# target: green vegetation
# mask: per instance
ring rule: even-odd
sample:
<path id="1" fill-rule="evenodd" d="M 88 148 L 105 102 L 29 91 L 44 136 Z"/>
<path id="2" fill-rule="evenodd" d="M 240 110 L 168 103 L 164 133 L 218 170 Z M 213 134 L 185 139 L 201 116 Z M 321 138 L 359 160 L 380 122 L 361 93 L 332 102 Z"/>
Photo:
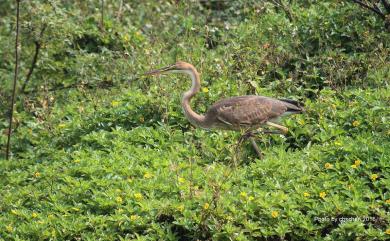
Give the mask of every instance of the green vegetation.
<path id="1" fill-rule="evenodd" d="M 101 1 L 41 1 L 21 1 L 21 63 L 12 142 L 12 159 L 6 161 L 0 153 L 0 240 L 327 240 L 388 240 L 390 236 L 390 89 L 390 34 L 383 19 L 349 1 L 259 1 L 251 0 L 229 1 L 121 1 L 105 0 L 101 24 Z M 247 142 L 238 152 L 236 145 L 240 133 L 196 129 L 185 119 L 180 106 L 181 93 L 191 85 L 186 76 L 176 75 L 148 78 L 139 76 L 145 71 L 173 63 L 178 59 L 194 64 L 201 73 L 203 90 L 193 101 L 193 108 L 202 113 L 214 102 L 225 97 L 254 94 L 297 99 L 305 103 L 306 113 L 282 121 L 291 130 L 287 136 L 261 136 L 259 143 L 265 157 L 260 161 Z M 5 147 L 8 111 L 14 64 L 15 1 L 3 0 L 0 4 L 0 102 L 0 145 Z M 38 48 L 37 61 L 30 78 L 29 73 Z"/>

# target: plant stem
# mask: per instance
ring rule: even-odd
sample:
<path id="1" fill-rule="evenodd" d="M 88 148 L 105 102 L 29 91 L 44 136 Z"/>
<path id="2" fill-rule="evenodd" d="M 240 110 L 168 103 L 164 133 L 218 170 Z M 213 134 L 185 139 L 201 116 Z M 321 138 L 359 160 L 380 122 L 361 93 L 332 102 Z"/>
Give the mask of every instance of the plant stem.
<path id="1" fill-rule="evenodd" d="M 104 0 L 101 0 L 101 16 L 100 25 L 102 26 L 100 26 L 102 31 L 104 31 Z"/>
<path id="2" fill-rule="evenodd" d="M 117 21 L 121 21 L 122 14 L 123 4 L 123 0 L 120 0 L 119 7 L 117 14 Z"/>
<path id="3" fill-rule="evenodd" d="M 39 52 L 41 48 L 42 44 L 42 37 L 47 26 L 45 23 L 42 28 L 40 32 L 39 39 L 34 41 L 35 47 L 35 51 L 31 65 L 29 71 L 23 84 L 21 90 L 22 93 L 25 93 L 25 88 L 26 88 L 29 81 L 36 66 L 37 60 L 38 60 Z"/>
<path id="4" fill-rule="evenodd" d="M 20 7 L 20 0 L 17 0 L 16 19 L 16 29 L 15 50 L 15 68 L 14 72 L 13 89 L 11 102 L 10 111 L 9 123 L 7 143 L 6 155 L 6 159 L 9 160 L 10 146 L 12 127 L 13 115 L 15 98 L 16 90 L 16 86 L 18 73 L 19 65 L 19 23 L 20 13 L 19 14 Z"/>
<path id="5" fill-rule="evenodd" d="M 25 91 L 25 89 L 31 77 L 36 65 L 39 53 L 41 46 L 41 45 L 37 40 L 35 43 L 35 53 L 32 62 L 31 66 L 25 80 L 21 89 L 21 92 L 24 93 Z"/>
<path id="6" fill-rule="evenodd" d="M 359 0 L 351 0 L 354 2 L 360 5 L 360 6 L 370 10 L 374 12 L 379 15 L 382 19 L 385 19 L 386 17 L 381 11 L 371 6 L 367 5 L 367 4 L 362 2 Z"/>

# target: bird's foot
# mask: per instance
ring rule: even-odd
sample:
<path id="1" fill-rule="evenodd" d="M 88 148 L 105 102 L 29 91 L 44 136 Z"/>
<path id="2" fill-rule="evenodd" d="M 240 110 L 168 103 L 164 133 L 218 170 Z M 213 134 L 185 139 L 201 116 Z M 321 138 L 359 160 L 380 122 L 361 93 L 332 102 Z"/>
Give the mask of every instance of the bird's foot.
<path id="1" fill-rule="evenodd" d="M 256 143 L 254 138 L 253 137 L 249 137 L 250 140 L 253 147 L 259 158 L 260 159 L 264 158 L 263 157 L 263 153 L 262 155 L 260 148 L 256 145 L 258 144 Z"/>
<path id="2" fill-rule="evenodd" d="M 254 137 L 254 133 L 251 131 L 249 131 L 240 136 L 240 138 L 238 140 L 238 144 L 242 144 L 241 143 L 249 138 Z"/>
<path id="3" fill-rule="evenodd" d="M 255 138 L 257 133 L 258 134 L 263 133 L 261 132 L 263 131 L 259 132 L 248 131 L 242 135 L 239 139 L 237 145 L 237 150 L 240 147 L 243 142 L 249 139 L 255 151 L 259 158 L 260 159 L 264 158 L 263 157 L 263 156 L 260 149 L 257 145 L 254 136 Z"/>
<path id="4" fill-rule="evenodd" d="M 257 135 L 262 134 L 285 134 L 288 132 L 273 130 L 260 130 L 262 131 L 257 131 L 252 134 L 255 134 Z"/>

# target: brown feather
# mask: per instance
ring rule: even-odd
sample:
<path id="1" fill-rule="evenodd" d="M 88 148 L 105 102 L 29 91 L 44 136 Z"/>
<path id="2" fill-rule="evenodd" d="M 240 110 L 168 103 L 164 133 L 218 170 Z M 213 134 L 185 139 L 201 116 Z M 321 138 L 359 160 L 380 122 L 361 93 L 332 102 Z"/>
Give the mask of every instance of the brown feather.
<path id="1" fill-rule="evenodd" d="M 214 105 L 210 107 L 205 116 L 207 122 L 213 122 L 212 127 L 235 130 L 250 128 L 257 128 L 269 120 L 277 118 L 284 114 L 293 104 L 279 100 L 267 97 L 250 95 L 251 96 L 244 96 L 234 97 L 218 101 Z"/>
<path id="2" fill-rule="evenodd" d="M 182 106 L 186 117 L 193 125 L 204 128 L 215 128 L 233 130 L 252 129 L 256 129 L 265 124 L 269 125 L 279 117 L 286 114 L 295 114 L 305 111 L 297 101 L 285 99 L 280 100 L 262 96 L 240 96 L 222 100 L 217 102 L 211 106 L 205 115 L 199 114 L 192 110 L 190 103 L 191 99 L 200 91 L 200 79 L 199 74 L 193 65 L 180 61 L 175 64 L 160 69 L 147 72 L 146 75 L 155 75 L 170 71 L 188 74 L 191 78 L 192 82 L 191 88 L 183 94 L 182 101 Z M 282 127 L 275 124 L 270 126 Z"/>

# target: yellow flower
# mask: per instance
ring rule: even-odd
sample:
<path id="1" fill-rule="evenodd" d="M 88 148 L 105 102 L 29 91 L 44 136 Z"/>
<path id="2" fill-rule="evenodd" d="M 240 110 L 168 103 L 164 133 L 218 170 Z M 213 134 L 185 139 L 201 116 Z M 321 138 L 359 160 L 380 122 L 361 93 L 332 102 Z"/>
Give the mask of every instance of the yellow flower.
<path id="1" fill-rule="evenodd" d="M 303 195 L 305 197 L 309 197 L 310 195 L 310 193 L 306 192 L 304 192 Z"/>
<path id="2" fill-rule="evenodd" d="M 209 203 L 205 203 L 203 206 L 204 211 L 205 210 L 209 209 L 209 205 L 210 207 Z"/>
<path id="3" fill-rule="evenodd" d="M 131 221 L 133 221 L 137 220 L 139 216 L 137 215 L 131 215 L 130 218 Z"/>
<path id="4" fill-rule="evenodd" d="M 248 199 L 250 201 L 254 200 L 254 197 L 253 196 L 249 196 Z"/>
<path id="5" fill-rule="evenodd" d="M 179 183 L 184 183 L 186 181 L 185 178 L 181 177 L 179 177 L 178 180 Z"/>
<path id="6" fill-rule="evenodd" d="M 326 169 L 329 169 L 333 167 L 333 165 L 329 163 L 327 163 L 324 165 Z"/>
<path id="7" fill-rule="evenodd" d="M 358 159 L 356 161 L 355 159 L 354 165 L 359 166 L 361 165 L 361 161 L 362 160 Z"/>
<path id="8" fill-rule="evenodd" d="M 16 211 L 18 210 L 11 210 L 11 213 L 15 215 L 19 215 L 20 214 Z"/>
<path id="9" fill-rule="evenodd" d="M 123 201 L 123 199 L 119 196 L 117 197 L 116 198 L 116 202 L 121 204 Z"/>
<path id="10" fill-rule="evenodd" d="M 143 196 L 141 193 L 135 193 L 134 195 L 135 199 L 140 200 L 144 197 Z"/>
<path id="11" fill-rule="evenodd" d="M 8 232 L 12 232 L 13 230 L 13 229 L 12 225 L 8 225 L 7 224 L 6 229 Z"/>
<path id="12" fill-rule="evenodd" d="M 326 196 L 327 195 L 326 192 L 320 192 L 319 197 L 320 195 L 320 198 L 324 199 Z"/>
<path id="13" fill-rule="evenodd" d="M 371 178 L 372 181 L 375 181 L 378 177 L 378 175 L 376 174 L 372 174 L 370 178 Z"/>
<path id="14" fill-rule="evenodd" d="M 153 174 L 152 174 L 148 172 L 146 172 L 143 177 L 146 179 L 149 179 L 153 177 Z"/>
<path id="15" fill-rule="evenodd" d="M 66 126 L 66 124 L 62 123 L 61 122 L 58 126 L 58 128 L 65 128 Z"/>
<path id="16" fill-rule="evenodd" d="M 115 101 L 115 100 L 111 102 L 112 107 L 116 107 L 121 103 L 119 101 Z"/>
<path id="17" fill-rule="evenodd" d="M 387 204 L 390 204 L 390 199 L 388 199 L 384 202 Z"/>
<path id="18" fill-rule="evenodd" d="M 279 216 L 279 212 L 277 211 L 272 211 L 271 215 L 273 218 L 277 218 Z"/>
<path id="19" fill-rule="evenodd" d="M 334 144 L 337 146 L 341 146 L 343 144 L 339 141 L 335 141 Z"/>
<path id="20" fill-rule="evenodd" d="M 81 160 L 77 159 L 73 161 L 75 163 L 79 163 L 80 161 Z"/>
<path id="21" fill-rule="evenodd" d="M 39 176 L 42 175 L 38 172 L 36 172 L 33 174 L 35 178 L 41 177 Z"/>
<path id="22" fill-rule="evenodd" d="M 355 128 L 356 127 L 360 125 L 360 122 L 356 120 L 352 122 L 352 124 Z"/>
<path id="23" fill-rule="evenodd" d="M 38 216 L 39 215 L 35 212 L 33 212 L 31 216 L 33 217 L 31 218 L 37 218 Z"/>
<path id="24" fill-rule="evenodd" d="M 305 121 L 301 119 L 299 119 L 298 122 L 300 125 L 304 125 L 305 123 Z"/>
<path id="25" fill-rule="evenodd" d="M 185 207 L 184 204 L 179 204 L 181 205 L 177 206 L 177 210 L 181 212 L 183 212 Z"/>
<path id="26" fill-rule="evenodd" d="M 350 168 L 356 169 L 358 166 L 356 164 L 354 164 L 350 166 L 352 167 Z"/>
<path id="27" fill-rule="evenodd" d="M 202 92 L 207 93 L 209 92 L 209 89 L 207 87 L 203 87 L 202 90 Z"/>
<path id="28" fill-rule="evenodd" d="M 245 192 L 241 192 L 240 195 L 241 198 L 245 199 L 247 197 L 247 193 Z"/>
<path id="29" fill-rule="evenodd" d="M 390 235 L 390 229 L 388 229 L 384 232 L 389 235 Z"/>

